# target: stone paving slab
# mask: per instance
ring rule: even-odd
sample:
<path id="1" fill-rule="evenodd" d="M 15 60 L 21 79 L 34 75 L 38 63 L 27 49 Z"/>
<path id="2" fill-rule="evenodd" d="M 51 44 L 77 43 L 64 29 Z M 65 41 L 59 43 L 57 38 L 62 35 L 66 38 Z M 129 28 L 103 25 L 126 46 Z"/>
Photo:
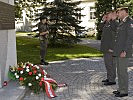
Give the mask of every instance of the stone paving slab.
<path id="1" fill-rule="evenodd" d="M 27 89 L 25 89 L 25 87 L 19 85 L 19 83 L 15 81 L 11 81 L 6 85 L 8 86 L 4 86 L 4 87 L 0 89 L 0 100 L 21 100 L 23 97 Z"/>
<path id="2" fill-rule="evenodd" d="M 51 76 L 54 79 L 59 83 L 66 83 L 69 85 L 66 87 L 58 88 L 56 91 L 57 97 L 52 99 L 53 100 L 133 100 L 133 68 L 131 65 L 128 69 L 129 77 L 129 95 L 130 96 L 121 98 L 113 96 L 112 91 L 113 91 L 117 89 L 117 85 L 108 86 L 104 86 L 102 82 L 100 81 L 106 78 L 106 72 L 103 60 L 102 58 L 82 58 L 80 59 L 67 60 L 63 61 L 51 62 L 50 65 L 44 67 L 44 68 Z M 42 93 L 38 95 L 33 94 L 31 91 L 28 91 L 25 96 L 22 100 L 52 100 L 48 98 L 47 98 L 46 94 Z M 116 81 L 117 83 L 117 78 Z"/>

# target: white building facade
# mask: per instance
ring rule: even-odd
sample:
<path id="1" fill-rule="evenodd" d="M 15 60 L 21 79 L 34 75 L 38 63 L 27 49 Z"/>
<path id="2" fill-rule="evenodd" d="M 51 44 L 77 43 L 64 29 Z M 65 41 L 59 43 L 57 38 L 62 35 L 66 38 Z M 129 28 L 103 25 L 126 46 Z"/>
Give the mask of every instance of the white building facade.
<path id="1" fill-rule="evenodd" d="M 84 8 L 81 12 L 82 15 L 85 15 L 81 17 L 81 19 L 82 23 L 80 25 L 84 27 L 86 28 L 84 29 L 89 29 L 90 28 L 95 29 L 95 23 L 96 21 L 95 16 L 94 12 L 95 14 L 95 4 L 96 0 L 82 0 L 82 2 L 79 6 L 79 7 Z"/>

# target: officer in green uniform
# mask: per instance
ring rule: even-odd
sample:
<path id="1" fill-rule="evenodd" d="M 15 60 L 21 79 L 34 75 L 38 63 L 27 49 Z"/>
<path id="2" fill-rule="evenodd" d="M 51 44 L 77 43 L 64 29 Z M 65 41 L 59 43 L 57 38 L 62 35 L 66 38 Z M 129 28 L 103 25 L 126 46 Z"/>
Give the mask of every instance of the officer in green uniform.
<path id="1" fill-rule="evenodd" d="M 113 31 L 111 27 L 111 16 L 112 12 L 111 11 L 109 12 L 105 15 L 104 15 L 103 19 L 104 17 L 105 22 L 104 26 L 102 30 L 101 43 L 101 51 L 102 51 L 104 55 L 103 58 L 104 56 L 104 61 L 107 72 L 107 79 L 102 81 L 103 83 L 104 81 L 104 85 L 114 85 L 116 84 L 115 80 L 116 76 L 116 69 L 114 65 L 113 67 L 113 59 L 112 55 L 113 53 L 112 46 L 113 42 L 112 44 L 113 37 L 112 32 L 113 34 L 112 30 Z"/>
<path id="2" fill-rule="evenodd" d="M 117 67 L 118 81 L 118 86 L 119 86 L 117 91 L 113 91 L 113 93 L 114 93 L 116 97 L 121 97 L 128 96 L 128 74 L 127 70 L 128 66 L 129 57 L 132 57 L 132 52 L 133 36 L 133 21 L 128 15 L 128 8 L 123 8 L 119 9 L 117 13 L 118 17 L 120 20 L 120 22 L 117 28 L 115 38 L 114 40 L 115 42 L 113 50 L 114 61 L 114 65 Z"/>
<path id="3" fill-rule="evenodd" d="M 46 17 L 42 16 L 40 18 L 40 23 L 38 25 L 39 34 L 40 46 L 40 53 L 41 63 L 39 64 L 44 65 L 48 65 L 49 63 L 45 61 L 45 58 L 47 49 L 48 39 L 49 27 L 47 22 L 48 20 Z"/>

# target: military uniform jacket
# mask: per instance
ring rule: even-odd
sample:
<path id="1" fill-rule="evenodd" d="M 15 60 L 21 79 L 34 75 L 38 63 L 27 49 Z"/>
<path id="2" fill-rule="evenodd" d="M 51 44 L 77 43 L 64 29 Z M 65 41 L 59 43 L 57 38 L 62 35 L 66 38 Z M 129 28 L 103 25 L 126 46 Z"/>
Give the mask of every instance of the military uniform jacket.
<path id="1" fill-rule="evenodd" d="M 112 30 L 110 22 L 109 22 L 105 23 L 105 24 L 102 30 L 101 42 L 101 46 L 100 49 L 103 53 L 107 53 L 109 49 L 112 49 L 112 38 L 113 38 L 112 34 Z"/>
<path id="2" fill-rule="evenodd" d="M 131 18 L 127 17 L 123 22 L 120 22 L 117 28 L 114 40 L 115 42 L 113 50 L 114 50 L 113 55 L 114 56 L 120 57 L 120 55 L 122 51 L 126 51 L 126 57 L 132 57 L 132 51 L 133 37 L 133 20 Z"/>
<path id="3" fill-rule="evenodd" d="M 49 27 L 48 24 L 39 23 L 38 25 L 38 29 L 39 33 L 40 33 L 44 32 L 49 31 Z M 39 36 L 40 40 L 43 40 L 47 38 L 47 34 L 43 35 L 38 34 L 40 35 Z"/>
<path id="4" fill-rule="evenodd" d="M 103 30 L 103 26 L 104 28 L 105 22 L 103 20 L 100 24 L 99 22 L 98 29 L 101 33 Z"/>
<path id="5" fill-rule="evenodd" d="M 115 41 L 116 36 L 117 38 L 116 34 L 116 31 L 119 24 L 119 20 L 113 20 L 109 23 L 111 24 L 112 34 L 112 50 L 114 49 Z"/>

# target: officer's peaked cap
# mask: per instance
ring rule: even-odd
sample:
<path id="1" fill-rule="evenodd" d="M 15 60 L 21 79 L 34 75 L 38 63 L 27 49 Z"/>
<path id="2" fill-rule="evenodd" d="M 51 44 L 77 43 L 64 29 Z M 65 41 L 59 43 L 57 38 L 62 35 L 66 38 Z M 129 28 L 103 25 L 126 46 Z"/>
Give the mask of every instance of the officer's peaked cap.
<path id="1" fill-rule="evenodd" d="M 40 20 L 47 19 L 49 19 L 45 16 L 41 16 L 40 19 Z"/>

